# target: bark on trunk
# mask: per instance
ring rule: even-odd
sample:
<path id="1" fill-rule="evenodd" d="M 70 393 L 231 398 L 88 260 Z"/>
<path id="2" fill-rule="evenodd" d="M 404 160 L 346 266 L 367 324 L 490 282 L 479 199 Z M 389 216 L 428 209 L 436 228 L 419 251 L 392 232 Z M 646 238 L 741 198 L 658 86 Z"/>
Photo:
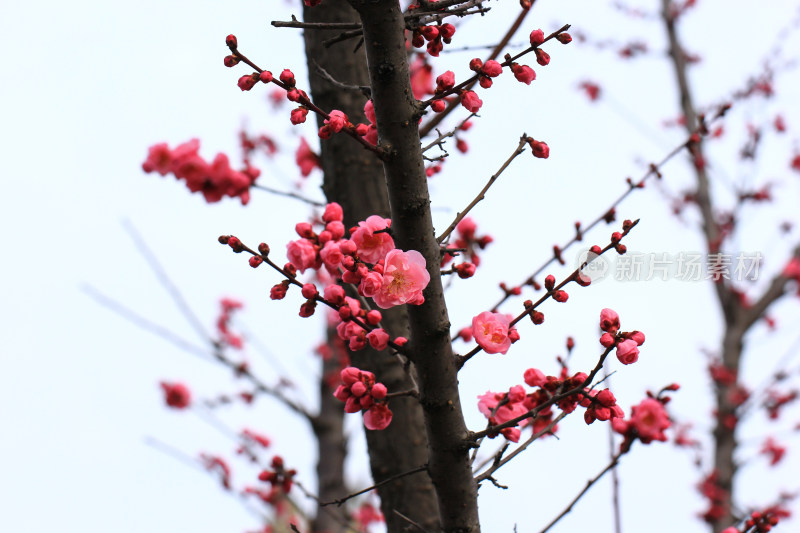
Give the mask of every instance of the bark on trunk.
<path id="1" fill-rule="evenodd" d="M 391 216 L 383 167 L 375 154 L 366 150 L 345 135 L 335 135 L 321 143 L 321 164 L 324 174 L 323 190 L 328 200 L 337 202 L 343 207 L 346 227 L 351 227 L 371 215 Z M 346 41 L 326 48 L 321 42 L 339 34 L 335 31 L 306 30 L 304 34 L 312 100 L 326 111 L 338 109 L 346 113 L 352 123 L 367 122 L 362 111 L 366 98 L 358 90 L 347 90 L 337 87 L 316 70 L 317 63 L 338 82 L 354 85 L 370 85 L 363 48 L 353 53 L 355 41 Z M 428 445 L 422 410 L 416 399 L 406 397 L 393 399 L 390 405 L 394 415 L 391 425 L 383 431 L 366 431 L 372 475 L 376 483 L 394 475 L 410 471 L 428 462 Z M 377 488 L 389 533 L 414 530 L 410 523 L 395 512 L 401 513 L 429 531 L 438 529 L 439 513 L 431 478 L 424 471 L 389 483 Z M 412 384 L 402 367 L 395 358 L 368 348 L 351 354 L 353 365 L 371 372 L 392 391 L 409 390 Z M 318 6 L 304 9 L 304 21 L 309 22 L 358 22 L 358 14 L 343 0 L 326 0 Z M 407 335 L 407 315 L 404 309 L 396 308 L 383 312 L 383 324 L 392 336 Z"/>
<path id="2" fill-rule="evenodd" d="M 361 16 L 380 145 L 385 151 L 384 163 L 393 223 L 392 227 L 396 246 L 404 250 L 417 250 L 425 257 L 431 280 L 424 293 L 425 303 L 419 306 L 408 306 L 410 333 L 409 354 L 418 371 L 420 395 L 430 447 L 429 471 L 435 487 L 439 505 L 442 529 L 449 533 L 480 532 L 477 505 L 477 490 L 470 465 L 466 440 L 468 433 L 461 410 L 455 361 L 450 341 L 450 326 L 443 294 L 440 272 L 440 253 L 432 224 L 429 198 L 421 151 L 418 124 L 420 112 L 410 86 L 403 14 L 397 0 L 348 0 Z"/>

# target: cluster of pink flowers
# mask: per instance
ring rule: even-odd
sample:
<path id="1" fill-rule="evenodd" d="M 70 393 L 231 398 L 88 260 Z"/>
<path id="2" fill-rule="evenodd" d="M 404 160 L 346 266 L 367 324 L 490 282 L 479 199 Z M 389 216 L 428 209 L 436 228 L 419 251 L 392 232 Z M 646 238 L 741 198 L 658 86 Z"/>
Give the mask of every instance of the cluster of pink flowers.
<path id="1" fill-rule="evenodd" d="M 283 458 L 275 455 L 270 463 L 271 470 L 265 470 L 260 473 L 258 477 L 260 481 L 269 483 L 274 489 L 282 491 L 285 495 L 289 493 L 293 485 L 293 478 L 297 472 L 295 469 L 286 469 Z"/>
<path id="2" fill-rule="evenodd" d="M 430 281 L 425 259 L 419 252 L 412 250 L 406 252 L 396 249 L 389 231 L 391 220 L 373 215 L 350 230 L 350 238 L 345 238 L 342 209 L 337 203 L 329 203 L 321 219 L 326 226 L 317 234 L 311 223 L 298 223 L 295 229 L 300 238 L 287 244 L 287 254 L 291 268 L 304 272 L 308 269 L 324 268 L 332 277 L 357 286 L 360 295 L 374 299 L 376 305 L 384 309 L 402 304 L 419 305 L 424 302 L 423 291 Z M 329 285 L 324 292 L 324 299 L 334 305 L 344 304 L 344 291 L 339 285 Z M 314 303 L 318 297 L 318 292 L 312 283 L 303 287 L 303 295 Z M 273 287 L 272 299 L 281 299 L 285 294 L 288 284 L 282 283 Z M 350 319 L 348 315 L 341 317 L 345 320 Z"/>
<path id="3" fill-rule="evenodd" d="M 499 432 L 509 440 L 517 443 L 521 434 L 520 428 L 530 425 L 535 434 L 544 430 L 553 422 L 554 414 L 549 403 L 553 397 L 583 386 L 589 375 L 579 372 L 569 377 L 567 368 L 563 367 L 560 376 L 546 376 L 541 370 L 534 368 L 527 369 L 524 374 L 524 380 L 527 385 L 536 389 L 528 394 L 520 384 L 512 387 L 507 394 L 488 392 L 479 397 L 479 409 L 489 420 L 492 425 L 502 424 L 537 409 L 541 409 L 534 418 L 526 418 L 513 427 L 505 428 Z M 583 391 L 568 395 L 554 404 L 565 413 L 571 413 L 579 406 L 586 407 L 584 419 L 588 425 L 597 420 L 606 421 L 624 418 L 624 413 L 616 403 L 616 399 L 610 390 L 595 391 L 583 388 Z M 554 434 L 559 426 L 553 426 L 549 431 Z"/>
<path id="4" fill-rule="evenodd" d="M 184 409 L 190 406 L 191 400 L 191 394 L 189 388 L 182 383 L 176 382 L 171 383 L 167 382 L 161 382 L 160 385 L 164 393 L 167 406 L 178 409 Z"/>
<path id="5" fill-rule="evenodd" d="M 720 533 L 766 533 L 771 531 L 779 523 L 782 518 L 787 518 L 792 515 L 788 510 L 780 506 L 776 505 L 761 511 L 753 511 L 743 525 L 744 529 L 740 531 L 738 528 L 732 526 L 725 529 Z"/>
<path id="6" fill-rule="evenodd" d="M 450 44 L 452 38 L 456 31 L 456 27 L 449 23 L 441 24 L 434 25 L 421 26 L 413 31 L 411 38 L 411 44 L 416 48 L 421 48 L 427 42 L 426 50 L 428 54 L 434 57 L 438 57 L 443 48 L 443 44 Z M 412 5 L 408 9 L 412 9 L 416 6 Z"/>
<path id="7" fill-rule="evenodd" d="M 179 180 L 183 180 L 190 191 L 202 193 L 206 201 L 211 203 L 220 201 L 224 197 L 238 197 L 244 205 L 250 200 L 250 188 L 260 174 L 260 170 L 248 165 L 238 171 L 231 168 L 228 157 L 222 153 L 218 153 L 212 162 L 208 162 L 198 154 L 200 145 L 199 140 L 193 139 L 171 150 L 166 143 L 155 144 L 149 148 L 147 157 L 141 166 L 146 173 L 156 172 L 164 176 L 170 172 Z"/>
<path id="8" fill-rule="evenodd" d="M 616 345 L 616 355 L 619 361 L 626 365 L 634 363 L 638 360 L 639 352 L 639 348 L 645 341 L 645 336 L 641 331 L 625 332 L 619 332 L 620 322 L 618 314 L 613 310 L 606 308 L 601 311 L 600 320 L 600 329 L 605 332 L 600 336 L 600 342 L 604 347 L 609 348 Z"/>
<path id="9" fill-rule="evenodd" d="M 341 401 L 345 402 L 345 411 L 349 413 L 363 412 L 363 419 L 366 428 L 372 430 L 381 430 L 386 428 L 392 420 L 392 413 L 386 404 L 387 388 L 382 383 L 376 383 L 374 374 L 354 367 L 347 367 L 340 372 L 341 383 L 334 393 L 335 397 Z"/>

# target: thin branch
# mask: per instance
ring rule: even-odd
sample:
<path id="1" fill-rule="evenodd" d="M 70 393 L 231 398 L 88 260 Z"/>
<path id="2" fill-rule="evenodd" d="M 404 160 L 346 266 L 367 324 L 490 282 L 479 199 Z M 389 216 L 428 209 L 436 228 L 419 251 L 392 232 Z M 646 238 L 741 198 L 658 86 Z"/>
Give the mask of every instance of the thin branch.
<path id="1" fill-rule="evenodd" d="M 495 174 L 491 176 L 487 183 L 474 199 L 467 206 L 462 212 L 459 212 L 453 221 L 448 227 L 436 240 L 440 244 L 449 236 L 459 223 L 471 210 L 476 205 L 485 198 L 485 194 L 501 174 L 511 163 L 519 155 L 524 152 L 524 148 L 529 139 L 526 134 L 523 134 L 516 149 L 502 165 Z"/>
<path id="2" fill-rule="evenodd" d="M 415 527 L 420 531 L 424 533 L 431 533 L 418 523 L 395 509 L 393 509 L 393 512 L 400 517 L 405 520 L 410 524 Z"/>
<path id="3" fill-rule="evenodd" d="M 202 323 L 190 307 L 180 291 L 172 281 L 155 255 L 142 238 L 134 226 L 129 220 L 124 220 L 123 226 L 133 241 L 139 253 L 143 256 L 161 284 L 167 291 L 184 316 L 197 332 L 199 336 L 205 340 L 211 341 L 211 337 L 206 331 Z"/>
<path id="4" fill-rule="evenodd" d="M 421 149 L 423 154 L 428 150 L 433 147 L 438 145 L 441 149 L 442 141 L 445 139 L 454 136 L 456 132 L 460 130 L 468 120 L 478 115 L 476 113 L 472 113 L 460 122 L 461 123 L 450 131 L 443 134 L 440 133 L 438 137 L 433 141 L 426 146 Z"/>
<path id="5" fill-rule="evenodd" d="M 292 14 L 292 21 L 271 21 L 271 26 L 278 28 L 295 28 L 315 30 L 360 30 L 362 26 L 360 22 L 336 22 L 312 23 L 300 21 Z"/>
<path id="6" fill-rule="evenodd" d="M 367 99 L 371 97 L 371 88 L 366 85 L 361 86 L 359 85 L 351 85 L 343 83 L 337 80 L 312 58 L 311 59 L 315 68 L 325 79 L 338 88 L 345 90 L 358 91 L 364 95 Z"/>
<path id="7" fill-rule="evenodd" d="M 538 533 L 545 533 L 551 529 L 558 521 L 571 511 L 575 504 L 587 493 L 589 489 L 609 471 L 616 467 L 622 455 L 626 454 L 630 449 L 630 445 L 629 447 L 624 448 L 613 457 L 611 462 L 598 474 L 593 478 L 589 480 L 581 492 L 571 501 L 567 507 L 544 528 Z"/>
<path id="8" fill-rule="evenodd" d="M 485 480 L 491 480 L 494 473 L 526 449 L 536 440 L 546 434 L 549 434 L 558 423 L 570 413 L 561 412 L 553 421 L 540 431 L 532 434 L 524 443 L 519 446 L 510 454 L 500 460 L 495 461 L 492 466 L 475 478 L 477 484 Z"/>
<path id="9" fill-rule="evenodd" d="M 748 329 L 761 317 L 768 307 L 784 294 L 789 279 L 781 273 L 774 277 L 767 289 L 758 300 L 749 307 L 741 309 L 740 315 L 743 331 Z M 792 258 L 800 261 L 800 244 L 793 251 Z"/>
<path id="10" fill-rule="evenodd" d="M 423 471 L 427 471 L 427 464 L 418 467 L 414 469 L 391 476 L 385 479 L 380 482 L 344 497 L 327 502 L 319 502 L 320 507 L 323 507 L 336 504 L 335 505 L 340 506 L 347 501 L 362 494 L 369 492 L 379 487 L 397 480 L 398 479 Z"/>
<path id="11" fill-rule="evenodd" d="M 126 307 L 119 302 L 105 295 L 95 288 L 90 285 L 85 284 L 81 286 L 81 290 L 98 303 L 103 306 L 142 329 L 158 336 L 170 343 L 187 352 L 200 357 L 209 361 L 213 360 L 209 350 L 193 344 L 177 335 L 171 331 Z"/>
<path id="12" fill-rule="evenodd" d="M 283 191 L 255 183 L 250 187 L 252 188 L 259 189 L 278 196 L 293 198 L 308 204 L 318 207 L 324 207 L 326 203 L 310 199 L 295 192 L 287 191 Z"/>

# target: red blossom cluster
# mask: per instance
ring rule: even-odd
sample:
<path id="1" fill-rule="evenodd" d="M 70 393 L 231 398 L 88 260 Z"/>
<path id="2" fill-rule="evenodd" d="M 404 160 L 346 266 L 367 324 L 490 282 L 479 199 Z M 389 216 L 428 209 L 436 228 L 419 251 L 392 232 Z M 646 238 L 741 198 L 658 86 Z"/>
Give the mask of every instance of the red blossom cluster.
<path id="1" fill-rule="evenodd" d="M 619 332 L 620 324 L 618 313 L 610 309 L 604 309 L 601 311 L 600 324 L 600 329 L 605 332 L 600 336 L 600 343 L 607 348 L 616 347 L 616 355 L 619 361 L 624 364 L 632 364 L 638 360 L 639 352 L 639 348 L 645 341 L 645 336 L 641 331 L 625 332 Z"/>
<path id="2" fill-rule="evenodd" d="M 392 419 L 392 413 L 386 404 L 387 394 L 387 388 L 381 383 L 376 383 L 374 374 L 354 367 L 347 367 L 340 372 L 341 383 L 334 393 L 335 397 L 341 401 L 345 402 L 345 411 L 349 413 L 363 412 L 364 427 L 371 430 L 381 430 L 387 428 Z"/>
<path id="3" fill-rule="evenodd" d="M 260 170 L 248 165 L 238 171 L 231 168 L 228 157 L 219 152 L 211 162 L 206 161 L 198 152 L 200 145 L 199 140 L 193 139 L 171 150 L 166 143 L 155 144 L 149 148 L 147 158 L 142 164 L 143 170 L 148 173 L 157 172 L 163 176 L 171 172 L 178 180 L 183 180 L 190 191 L 202 193 L 206 201 L 211 203 L 220 201 L 224 197 L 238 197 L 244 205 L 250 200 L 250 188 L 260 174 Z"/>
<path id="4" fill-rule="evenodd" d="M 297 472 L 295 469 L 286 469 L 284 465 L 284 459 L 277 455 L 273 457 L 270 465 L 272 470 L 265 470 L 260 473 L 258 477 L 259 481 L 270 483 L 273 489 L 281 491 L 284 494 L 288 494 L 291 490 L 293 483 L 293 479 Z"/>

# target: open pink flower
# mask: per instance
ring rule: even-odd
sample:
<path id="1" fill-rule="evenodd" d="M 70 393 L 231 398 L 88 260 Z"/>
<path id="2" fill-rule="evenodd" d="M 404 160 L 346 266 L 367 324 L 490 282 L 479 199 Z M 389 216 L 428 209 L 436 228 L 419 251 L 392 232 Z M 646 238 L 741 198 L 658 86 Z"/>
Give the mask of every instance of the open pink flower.
<path id="1" fill-rule="evenodd" d="M 472 325 L 472 333 L 477 343 L 489 354 L 500 353 L 505 354 L 508 350 L 513 340 L 509 336 L 510 315 L 486 311 L 473 318 Z"/>
<path id="2" fill-rule="evenodd" d="M 420 305 L 424 302 L 423 291 L 427 286 L 430 280 L 430 276 L 426 269 L 426 262 L 423 256 L 418 251 L 412 250 L 405 252 L 394 248 L 386 254 L 384 268 L 382 285 L 378 291 L 373 297 L 376 305 L 384 309 L 403 304 Z"/>
<path id="3" fill-rule="evenodd" d="M 645 444 L 649 443 L 653 440 L 666 441 L 667 438 L 663 431 L 670 427 L 671 423 L 662 403 L 655 399 L 651 398 L 647 398 L 632 408 L 632 414 L 630 420 L 630 424 L 635 428 L 640 439 Z"/>
<path id="4" fill-rule="evenodd" d="M 391 422 L 393 415 L 390 409 L 384 404 L 373 404 L 368 410 L 364 412 L 363 417 L 364 424 L 367 429 L 374 430 L 381 430 L 386 428 Z"/>
<path id="5" fill-rule="evenodd" d="M 359 227 L 351 234 L 351 240 L 356 244 L 358 256 L 362 261 L 370 263 L 376 263 L 385 257 L 388 252 L 394 249 L 394 242 L 391 236 L 387 232 L 375 233 L 376 231 L 388 229 L 391 220 L 375 215 L 369 217 L 364 221 L 359 222 Z"/>
<path id="6" fill-rule="evenodd" d="M 302 272 L 309 268 L 315 268 L 315 264 L 318 260 L 317 255 L 317 249 L 308 239 L 298 239 L 287 244 L 287 256 L 292 265 Z"/>

